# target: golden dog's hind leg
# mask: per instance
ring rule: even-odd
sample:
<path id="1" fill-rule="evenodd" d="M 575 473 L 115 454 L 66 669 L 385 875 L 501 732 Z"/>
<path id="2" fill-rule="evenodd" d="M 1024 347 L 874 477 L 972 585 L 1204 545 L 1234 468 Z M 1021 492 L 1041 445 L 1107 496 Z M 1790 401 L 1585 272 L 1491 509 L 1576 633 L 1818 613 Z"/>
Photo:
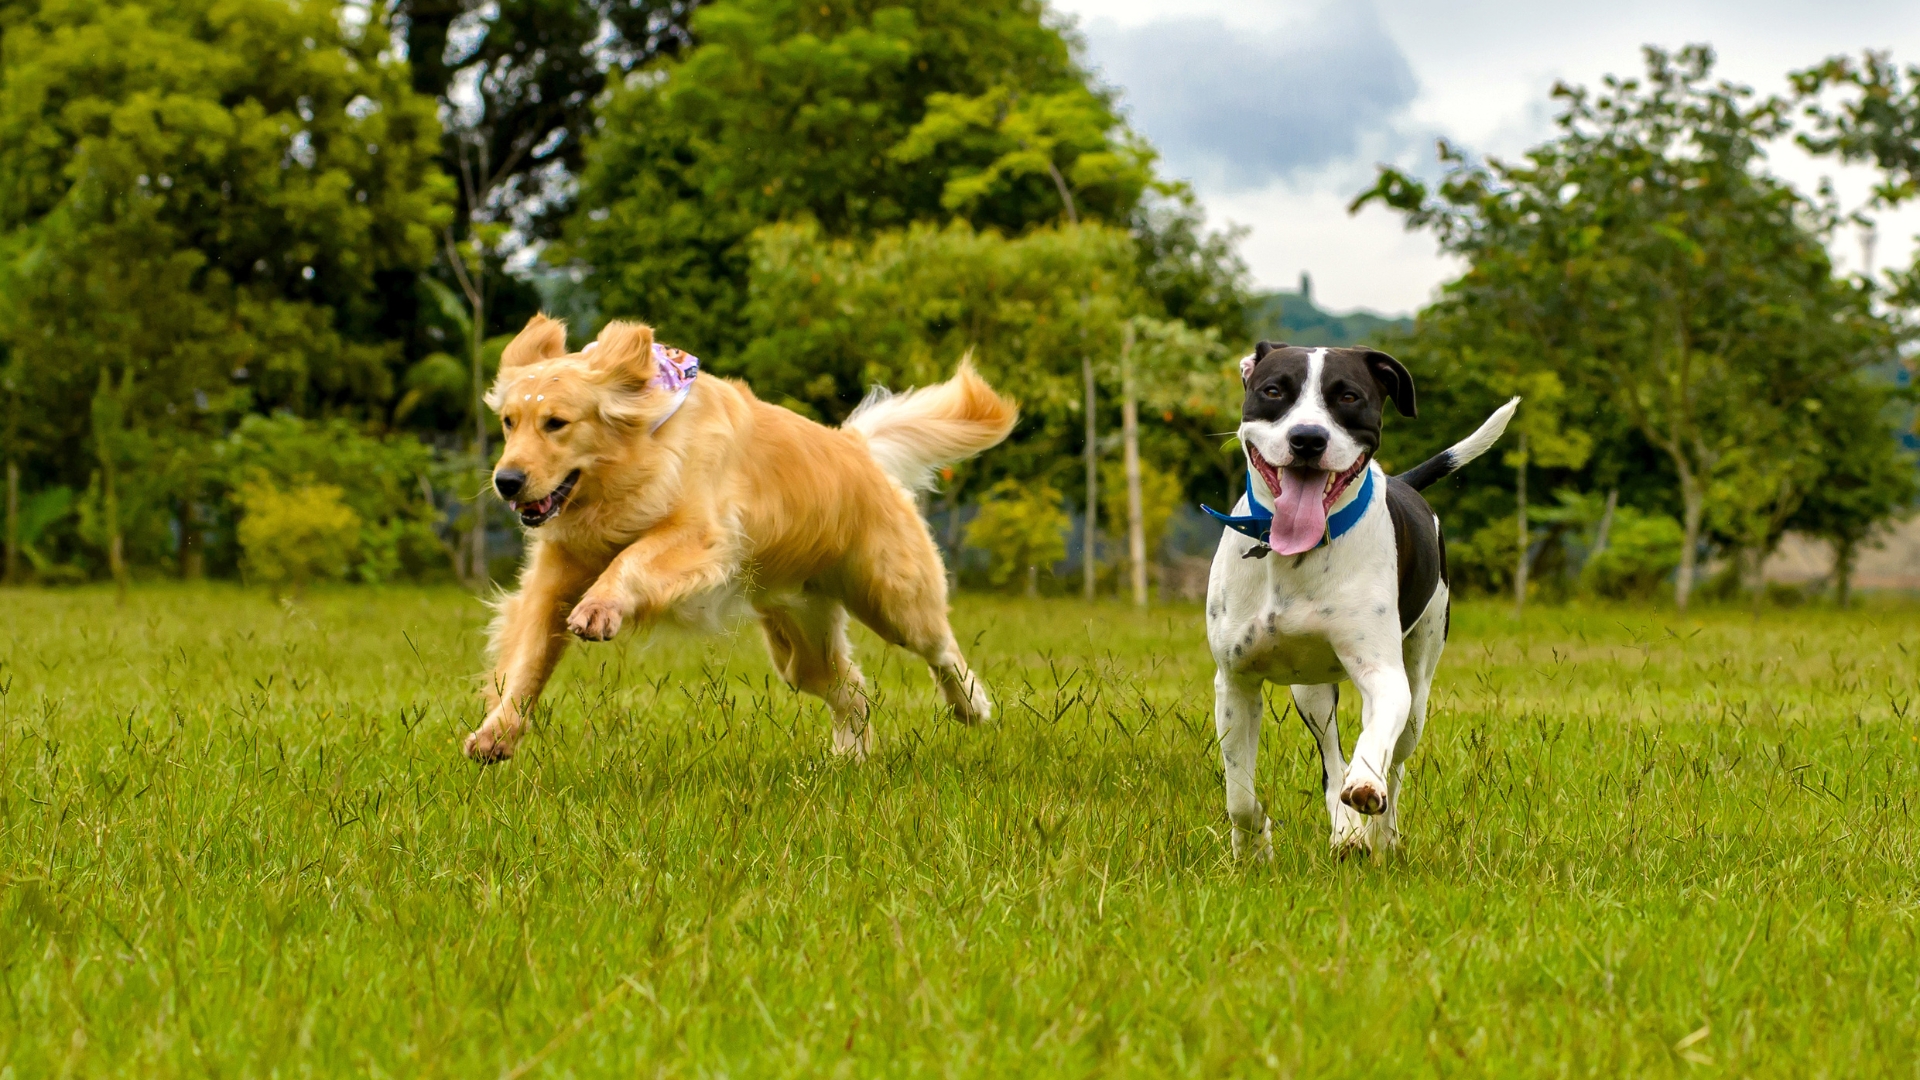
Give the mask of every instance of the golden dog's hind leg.
<path id="1" fill-rule="evenodd" d="M 496 661 L 486 689 L 488 714 L 483 724 L 466 739 L 465 753 L 478 762 L 491 763 L 511 757 L 524 731 L 526 718 L 567 646 L 566 618 L 569 609 L 593 577 L 591 571 L 576 565 L 554 546 L 536 542 L 521 581 L 520 590 L 502 601 L 491 629 L 491 649 Z"/>
<path id="2" fill-rule="evenodd" d="M 887 642 L 907 648 L 923 658 L 956 718 L 970 725 L 990 720 L 993 708 L 983 684 L 969 668 L 953 634 L 948 618 L 945 571 L 935 547 L 923 528 L 899 531 L 878 550 L 874 550 L 853 569 L 847 601 L 856 616 Z"/>
<path id="3" fill-rule="evenodd" d="M 791 687 L 825 701 L 833 715 L 833 751 L 863 761 L 872 750 L 873 736 L 869 721 L 870 704 L 861 671 L 854 660 L 847 634 L 847 610 L 838 602 L 821 596 L 806 596 L 797 601 L 760 609 L 761 620 L 774 666 Z"/>

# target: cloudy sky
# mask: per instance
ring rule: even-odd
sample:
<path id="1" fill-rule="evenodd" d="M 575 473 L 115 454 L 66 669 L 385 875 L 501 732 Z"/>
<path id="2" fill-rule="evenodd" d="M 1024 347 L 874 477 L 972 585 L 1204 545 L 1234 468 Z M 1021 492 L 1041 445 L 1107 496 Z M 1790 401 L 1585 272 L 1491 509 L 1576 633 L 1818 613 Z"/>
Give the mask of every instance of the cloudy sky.
<path id="1" fill-rule="evenodd" d="M 1432 173 L 1434 139 L 1444 137 L 1475 153 L 1514 155 L 1551 133 L 1550 89 L 1557 79 L 1594 86 L 1605 73 L 1637 73 L 1642 44 L 1710 43 L 1720 55 L 1719 73 L 1767 93 L 1784 90 L 1786 72 L 1867 47 L 1892 51 L 1897 61 L 1920 62 L 1920 0 L 1624 0 L 1588 5 L 1465 0 L 1097 0 L 1050 0 L 1076 22 L 1102 78 L 1120 89 L 1132 122 L 1163 152 L 1166 172 L 1192 181 L 1216 225 L 1232 222 L 1251 228 L 1242 250 L 1262 286 L 1293 288 L 1303 270 L 1312 273 L 1316 298 L 1329 306 L 1403 313 L 1419 307 L 1452 269 L 1426 239 L 1403 232 L 1397 217 L 1376 206 L 1350 218 L 1344 206 L 1371 183 L 1376 163 L 1390 162 Z M 1831 174 L 1850 207 L 1862 199 L 1871 174 L 1809 161 L 1792 148 L 1781 148 L 1774 167 L 1807 189 Z M 1878 265 L 1907 261 L 1920 220 L 1918 209 L 1882 221 L 1874 251 Z M 1852 268 L 1862 259 L 1859 238 L 1851 231 L 1835 240 L 1835 255 Z"/>

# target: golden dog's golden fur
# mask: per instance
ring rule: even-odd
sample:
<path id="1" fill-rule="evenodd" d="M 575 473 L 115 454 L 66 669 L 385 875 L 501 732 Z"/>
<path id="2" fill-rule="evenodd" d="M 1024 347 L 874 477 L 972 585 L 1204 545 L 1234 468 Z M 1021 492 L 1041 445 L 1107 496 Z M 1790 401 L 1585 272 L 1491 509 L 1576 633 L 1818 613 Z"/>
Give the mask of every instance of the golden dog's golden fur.
<path id="1" fill-rule="evenodd" d="M 506 349 L 488 403 L 502 417 L 507 442 L 494 472 L 525 473 L 519 505 L 538 505 L 557 491 L 565 501 L 528 534 L 530 545 L 518 591 L 501 602 L 492 631 L 488 715 L 466 742 L 467 755 L 484 762 L 508 758 L 522 736 L 528 714 L 572 636 L 604 642 L 628 623 L 651 620 L 692 603 L 736 593 L 756 610 L 776 669 L 792 687 L 824 699 L 833 713 L 835 750 L 863 756 L 871 746 L 867 696 L 846 635 L 848 611 L 886 640 L 923 656 L 960 720 L 977 723 L 990 715 L 989 699 L 961 656 L 947 619 L 946 579 L 940 556 L 908 492 L 939 465 L 987 450 L 1007 437 L 1018 414 L 964 363 L 950 381 L 915 392 L 871 397 L 839 430 L 760 401 L 741 382 L 700 375 L 677 412 L 669 394 L 650 385 L 655 363 L 650 327 L 611 322 L 588 352 L 567 354 L 563 323 L 537 315 Z"/>

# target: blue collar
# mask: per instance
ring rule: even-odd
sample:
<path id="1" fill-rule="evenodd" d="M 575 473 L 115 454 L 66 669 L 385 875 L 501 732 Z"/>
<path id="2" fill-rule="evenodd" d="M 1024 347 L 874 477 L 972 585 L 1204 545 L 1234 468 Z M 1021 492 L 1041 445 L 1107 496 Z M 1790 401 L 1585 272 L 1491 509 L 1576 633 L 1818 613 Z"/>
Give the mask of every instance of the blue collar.
<path id="1" fill-rule="evenodd" d="M 1268 541 L 1272 526 L 1273 514 L 1254 497 L 1251 470 L 1247 482 L 1248 515 L 1242 516 L 1224 514 L 1202 504 L 1201 510 L 1230 528 L 1264 544 Z M 1373 464 L 1370 460 L 1363 472 L 1362 483 L 1354 499 L 1346 506 L 1329 515 L 1327 519 L 1327 530 L 1315 548 L 1323 546 L 1347 533 L 1355 526 L 1371 505 L 1374 489 Z"/>

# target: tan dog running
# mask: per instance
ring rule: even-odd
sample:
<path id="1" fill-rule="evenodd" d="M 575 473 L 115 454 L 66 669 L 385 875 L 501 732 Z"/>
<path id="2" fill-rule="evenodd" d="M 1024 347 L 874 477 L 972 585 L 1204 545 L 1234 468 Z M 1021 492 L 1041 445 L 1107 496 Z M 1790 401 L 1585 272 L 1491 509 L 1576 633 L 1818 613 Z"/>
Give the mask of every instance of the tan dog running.
<path id="1" fill-rule="evenodd" d="M 1003 441 L 1017 420 L 1017 407 L 996 394 L 965 362 L 947 383 L 899 395 L 874 394 L 837 430 L 761 401 L 742 383 L 709 376 L 694 378 L 683 400 L 656 384 L 659 356 L 650 327 L 611 322 L 586 353 L 566 354 L 564 323 L 537 315 L 507 347 L 487 403 L 502 419 L 507 443 L 494 472 L 496 486 L 520 513 L 531 541 L 518 592 L 504 599 L 492 628 L 488 716 L 466 742 L 466 754 L 483 763 L 511 757 L 534 704 L 573 634 L 589 641 L 610 640 L 626 622 L 651 620 L 717 597 L 737 594 L 758 613 L 775 668 L 792 687 L 825 700 L 833 713 L 835 751 L 864 757 L 872 745 L 867 696 L 846 633 L 848 611 L 884 639 L 925 657 L 946 699 L 964 723 L 988 719 L 991 703 L 963 659 L 947 619 L 946 577 L 940 556 L 908 491 L 927 482 L 937 466 L 977 454 Z"/>

